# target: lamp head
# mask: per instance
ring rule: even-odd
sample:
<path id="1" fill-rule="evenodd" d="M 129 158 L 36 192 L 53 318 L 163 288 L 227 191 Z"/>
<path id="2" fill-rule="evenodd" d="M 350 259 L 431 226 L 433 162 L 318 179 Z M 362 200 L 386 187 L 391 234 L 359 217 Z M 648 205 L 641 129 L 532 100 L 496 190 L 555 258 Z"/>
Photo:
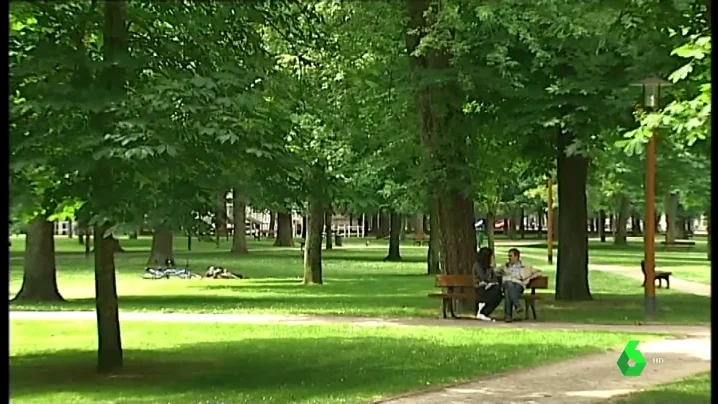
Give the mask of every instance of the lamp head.
<path id="1" fill-rule="evenodd" d="M 638 86 L 642 87 L 644 102 L 644 107 L 654 108 L 658 107 L 661 94 L 661 89 L 673 85 L 669 82 L 654 75 L 635 83 L 630 84 L 633 86 Z"/>

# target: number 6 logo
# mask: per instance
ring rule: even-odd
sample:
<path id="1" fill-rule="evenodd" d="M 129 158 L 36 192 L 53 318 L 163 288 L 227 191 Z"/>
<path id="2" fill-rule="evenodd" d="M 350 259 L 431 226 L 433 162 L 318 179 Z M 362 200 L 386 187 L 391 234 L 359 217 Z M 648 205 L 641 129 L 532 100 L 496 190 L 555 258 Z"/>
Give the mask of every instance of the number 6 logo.
<path id="1" fill-rule="evenodd" d="M 618 367 L 624 376 L 640 376 L 646 366 L 647 362 L 641 351 L 637 349 L 639 342 L 634 340 L 628 342 L 617 362 Z M 628 361 L 633 360 L 635 363 L 632 367 Z"/>

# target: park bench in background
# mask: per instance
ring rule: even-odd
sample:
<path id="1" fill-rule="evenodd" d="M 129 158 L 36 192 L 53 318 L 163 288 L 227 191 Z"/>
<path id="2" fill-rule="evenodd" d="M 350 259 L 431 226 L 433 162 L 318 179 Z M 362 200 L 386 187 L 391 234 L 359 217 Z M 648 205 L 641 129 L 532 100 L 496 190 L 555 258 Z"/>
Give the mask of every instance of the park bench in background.
<path id="1" fill-rule="evenodd" d="M 415 238 L 414 245 L 418 245 L 420 246 L 426 243 L 428 243 L 428 240 L 425 234 L 423 233 L 417 233 L 416 235 L 415 233 Z"/>
<path id="2" fill-rule="evenodd" d="M 672 274 L 672 272 L 662 271 L 655 271 L 655 280 L 659 280 L 659 288 L 662 287 L 662 280 L 665 280 L 667 285 L 667 289 L 670 289 L 670 277 Z M 643 259 L 641 262 L 641 268 L 644 278 L 644 280 L 641 286 L 645 286 L 646 280 L 646 275 L 645 262 Z"/>
<path id="3" fill-rule="evenodd" d="M 661 244 L 662 245 L 668 248 L 675 247 L 675 248 L 686 247 L 694 247 L 696 244 L 695 240 L 675 240 L 673 243 L 667 244 L 666 241 L 662 241 Z"/>
<path id="4" fill-rule="evenodd" d="M 442 310 L 443 318 L 447 318 L 447 307 L 448 307 L 452 318 L 457 318 L 454 311 L 453 300 L 469 300 L 478 301 L 481 296 L 475 292 L 475 278 L 471 275 L 437 275 L 435 287 L 443 288 L 442 293 L 432 293 L 427 296 L 442 299 Z M 533 319 L 537 319 L 535 306 L 535 302 L 541 298 L 536 293 L 536 289 L 548 289 L 548 277 L 544 276 L 540 276 L 530 281 L 526 289 L 532 290 L 530 294 L 524 293 L 522 298 L 525 302 L 525 306 L 526 319 L 528 319 L 530 307 L 532 313 Z M 455 288 L 470 288 L 470 290 L 463 292 L 456 292 Z"/>

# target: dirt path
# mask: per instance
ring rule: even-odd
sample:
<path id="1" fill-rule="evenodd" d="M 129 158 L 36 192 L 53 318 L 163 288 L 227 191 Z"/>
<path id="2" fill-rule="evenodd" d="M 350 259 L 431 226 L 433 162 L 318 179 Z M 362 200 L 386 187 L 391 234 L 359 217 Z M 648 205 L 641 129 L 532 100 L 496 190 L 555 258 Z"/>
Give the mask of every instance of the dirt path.
<path id="1" fill-rule="evenodd" d="M 469 319 L 451 320 L 424 318 L 383 318 L 339 316 L 288 315 L 266 314 L 211 314 L 177 313 L 120 312 L 120 320 L 126 321 L 179 322 L 206 323 L 267 324 L 303 325 L 318 324 L 333 324 L 348 323 L 365 326 L 439 326 L 444 327 L 503 328 L 543 330 L 576 330 L 639 333 L 654 333 L 697 336 L 701 337 L 710 335 L 710 326 L 654 325 L 615 325 L 543 322 L 517 322 L 511 323 L 497 322 L 489 323 Z M 39 321 L 56 320 L 83 320 L 94 321 L 96 317 L 95 311 L 10 311 L 10 320 L 35 320 Z"/>
<path id="2" fill-rule="evenodd" d="M 648 363 L 643 373 L 636 377 L 626 377 L 621 374 L 616 364 L 620 352 L 616 351 L 577 358 L 555 364 L 533 368 L 527 368 L 432 391 L 425 391 L 380 401 L 376 403 L 393 404 L 437 404 L 452 403 L 479 404 L 506 403 L 577 404 L 606 402 L 610 398 L 682 379 L 701 372 L 710 371 L 711 348 L 710 337 L 697 338 L 661 340 L 638 345 L 638 349 L 642 351 Z M 654 359 L 662 363 L 654 363 Z"/>

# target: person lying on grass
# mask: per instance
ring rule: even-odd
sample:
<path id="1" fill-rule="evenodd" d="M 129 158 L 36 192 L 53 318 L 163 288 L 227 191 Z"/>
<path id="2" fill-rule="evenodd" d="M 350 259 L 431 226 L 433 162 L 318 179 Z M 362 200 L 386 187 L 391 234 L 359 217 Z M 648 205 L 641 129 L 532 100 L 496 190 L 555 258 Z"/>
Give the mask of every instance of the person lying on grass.
<path id="1" fill-rule="evenodd" d="M 495 258 L 492 250 L 487 247 L 481 247 L 477 254 L 477 260 L 472 268 L 476 283 L 475 288 L 477 294 L 482 297 L 478 304 L 476 318 L 485 321 L 495 321 L 489 316 L 501 302 L 502 298 L 501 288 L 499 284 L 499 279 L 495 271 Z"/>
<path id="2" fill-rule="evenodd" d="M 515 248 L 511 248 L 508 253 L 509 261 L 503 266 L 497 269 L 497 273 L 502 277 L 502 283 L 504 294 L 504 305 L 505 321 L 510 323 L 513 319 L 513 312 L 515 309 L 518 315 L 521 311 L 520 300 L 526 287 L 531 280 L 541 275 L 541 271 L 520 260 L 520 254 L 519 250 Z"/>
<path id="3" fill-rule="evenodd" d="M 240 274 L 234 273 L 224 268 L 220 267 L 210 266 L 205 274 L 205 278 L 224 279 L 244 279 L 245 277 Z"/>

